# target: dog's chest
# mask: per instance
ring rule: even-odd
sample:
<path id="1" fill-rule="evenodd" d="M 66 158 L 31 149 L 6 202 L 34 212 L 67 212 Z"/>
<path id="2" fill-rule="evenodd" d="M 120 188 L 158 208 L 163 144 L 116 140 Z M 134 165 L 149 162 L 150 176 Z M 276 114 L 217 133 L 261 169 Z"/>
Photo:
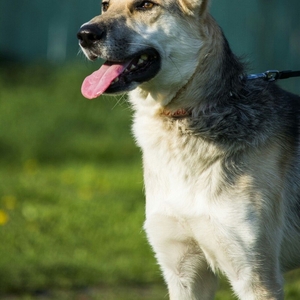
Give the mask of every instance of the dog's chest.
<path id="1" fill-rule="evenodd" d="M 146 194 L 146 200 L 147 204 L 146 209 L 146 214 L 164 213 L 172 215 L 180 215 L 186 217 L 190 217 L 198 215 L 207 214 L 211 207 L 211 203 L 221 187 L 222 181 L 221 154 L 221 152 L 213 145 L 201 140 L 201 138 L 185 133 L 179 121 L 174 121 L 171 126 L 159 118 L 143 117 L 135 119 L 133 129 L 137 142 L 142 149 L 143 153 L 144 175 Z"/>

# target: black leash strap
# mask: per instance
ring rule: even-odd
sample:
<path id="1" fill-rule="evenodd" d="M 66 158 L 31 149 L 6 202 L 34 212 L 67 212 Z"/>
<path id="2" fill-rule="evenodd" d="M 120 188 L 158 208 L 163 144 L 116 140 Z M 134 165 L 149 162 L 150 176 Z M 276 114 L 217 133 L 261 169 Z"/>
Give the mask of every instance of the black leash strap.
<path id="1" fill-rule="evenodd" d="M 300 77 L 300 71 L 293 71 L 289 70 L 283 71 L 273 70 L 269 70 L 263 73 L 253 74 L 251 74 L 246 77 L 247 79 L 248 80 L 261 79 L 265 80 L 269 82 L 275 81 L 281 79 L 287 79 L 293 77 Z"/>

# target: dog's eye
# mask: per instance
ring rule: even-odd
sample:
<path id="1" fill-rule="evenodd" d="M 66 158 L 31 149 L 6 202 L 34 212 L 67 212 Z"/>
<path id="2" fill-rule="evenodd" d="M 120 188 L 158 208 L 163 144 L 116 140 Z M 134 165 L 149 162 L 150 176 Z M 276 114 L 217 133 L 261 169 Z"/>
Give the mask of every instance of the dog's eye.
<path id="1" fill-rule="evenodd" d="M 145 1 L 145 2 L 142 3 L 142 8 L 146 9 L 150 9 L 153 8 L 154 4 L 155 3 Z"/>
<path id="2" fill-rule="evenodd" d="M 109 2 L 102 2 L 102 12 L 106 12 L 108 10 L 109 6 Z"/>
<path id="3" fill-rule="evenodd" d="M 149 10 L 153 8 L 155 4 L 153 2 L 147 1 L 142 1 L 136 5 L 136 9 L 141 10 Z"/>

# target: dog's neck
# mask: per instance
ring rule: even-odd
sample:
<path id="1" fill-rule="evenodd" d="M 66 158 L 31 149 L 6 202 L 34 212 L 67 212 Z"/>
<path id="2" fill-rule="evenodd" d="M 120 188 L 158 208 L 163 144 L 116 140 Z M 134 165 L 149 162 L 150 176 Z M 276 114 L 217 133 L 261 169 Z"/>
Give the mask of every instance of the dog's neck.
<path id="1" fill-rule="evenodd" d="M 216 105 L 221 101 L 227 99 L 232 93 L 234 94 L 242 88 L 241 76 L 244 72 L 243 66 L 232 52 L 228 43 L 220 27 L 219 27 L 212 18 L 208 27 L 211 31 L 208 31 L 209 38 L 204 44 L 200 52 L 200 62 L 196 68 L 195 72 L 187 84 L 180 89 L 170 103 L 170 108 L 173 107 L 177 108 L 178 106 L 185 109 L 189 109 L 191 107 L 198 107 L 202 110 Z"/>

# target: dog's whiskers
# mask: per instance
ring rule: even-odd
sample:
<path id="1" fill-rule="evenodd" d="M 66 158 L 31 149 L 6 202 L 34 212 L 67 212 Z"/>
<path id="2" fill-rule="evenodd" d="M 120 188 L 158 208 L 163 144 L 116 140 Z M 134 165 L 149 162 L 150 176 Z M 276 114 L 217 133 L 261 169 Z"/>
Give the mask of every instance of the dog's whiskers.
<path id="1" fill-rule="evenodd" d="M 115 104 L 112 108 L 111 110 L 114 110 L 117 106 L 118 105 L 124 100 L 125 103 L 124 97 L 125 99 L 126 95 L 124 94 L 120 95 L 122 96 L 115 96 L 113 97 L 117 100 Z"/>

